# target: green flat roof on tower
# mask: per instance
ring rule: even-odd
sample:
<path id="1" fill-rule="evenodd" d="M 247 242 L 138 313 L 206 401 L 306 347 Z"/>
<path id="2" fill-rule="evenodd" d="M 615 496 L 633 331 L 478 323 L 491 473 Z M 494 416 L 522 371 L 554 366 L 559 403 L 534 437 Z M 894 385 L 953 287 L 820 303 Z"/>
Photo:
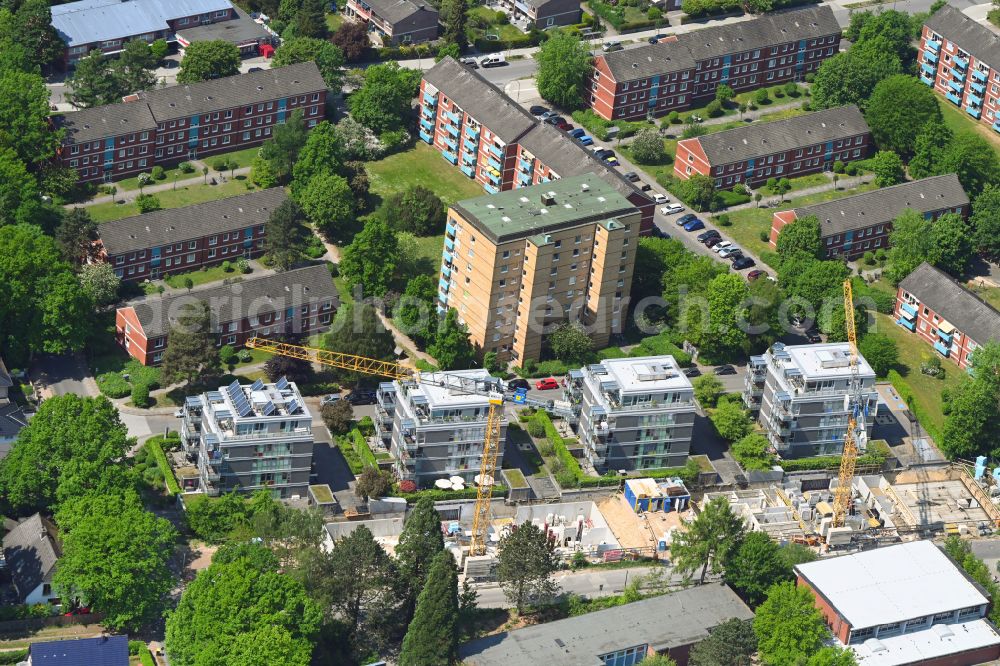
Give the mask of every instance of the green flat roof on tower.
<path id="1" fill-rule="evenodd" d="M 464 200 L 454 204 L 454 208 L 468 221 L 473 222 L 496 242 L 511 240 L 520 237 L 538 236 L 543 237 L 545 233 L 585 223 L 592 223 L 606 220 L 618 224 L 616 217 L 637 212 L 636 207 L 605 181 L 592 173 L 559 179 L 532 186 Z"/>

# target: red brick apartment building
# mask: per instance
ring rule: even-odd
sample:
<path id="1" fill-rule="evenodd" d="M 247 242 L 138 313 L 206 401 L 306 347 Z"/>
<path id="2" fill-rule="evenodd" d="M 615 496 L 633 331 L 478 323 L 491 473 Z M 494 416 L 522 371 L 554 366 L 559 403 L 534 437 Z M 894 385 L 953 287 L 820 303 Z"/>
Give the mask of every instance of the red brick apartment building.
<path id="1" fill-rule="evenodd" d="M 79 0 L 75 2 L 53 5 L 51 9 L 53 27 L 66 44 L 65 62 L 71 65 L 93 50 L 99 50 L 106 54 L 114 54 L 123 50 L 125 43 L 134 39 L 150 42 L 160 39 L 173 41 L 177 30 L 237 19 L 239 14 L 229 0 Z"/>
<path id="2" fill-rule="evenodd" d="M 260 256 L 264 251 L 265 224 L 273 212 L 287 197 L 283 189 L 279 187 L 186 207 L 162 210 L 100 224 L 98 230 L 101 259 L 113 266 L 118 277 L 130 281 L 157 279 L 176 272 L 185 272 L 227 261 Z"/>
<path id="3" fill-rule="evenodd" d="M 872 141 L 869 128 L 858 108 L 852 104 L 773 122 L 754 124 L 695 138 L 681 140 L 677 145 L 674 174 L 678 178 L 686 180 L 692 175 L 699 174 L 713 177 L 717 188 L 728 189 L 739 182 L 754 187 L 772 178 L 789 178 L 832 169 L 835 161 L 849 162 L 867 158 Z"/>
<path id="4" fill-rule="evenodd" d="M 57 118 L 57 124 L 67 130 L 59 154 L 62 165 L 76 169 L 79 182 L 108 182 L 136 175 L 158 165 L 163 166 L 258 145 L 270 138 L 274 125 L 283 124 L 290 113 L 301 109 L 308 127 L 314 127 L 324 116 L 326 86 L 315 63 L 309 62 L 285 67 L 139 93 L 133 101 L 81 110 Z"/>
<path id="5" fill-rule="evenodd" d="M 846 555 L 825 558 L 796 566 L 797 584 L 809 590 L 831 629 L 836 643 L 853 651 L 858 663 L 867 666 L 970 666 L 1000 659 L 1000 634 L 986 617 L 991 599 L 931 540 L 919 540 Z"/>
<path id="6" fill-rule="evenodd" d="M 529 186 L 559 178 L 595 173 L 642 211 L 641 233 L 649 233 L 652 227 L 654 206 L 651 198 L 563 132 L 534 118 L 509 97 L 474 71 L 461 65 L 451 57 L 446 57 L 425 73 L 420 88 L 420 138 L 440 152 L 443 158 L 460 169 L 465 175 L 479 183 L 489 193 Z"/>
<path id="7" fill-rule="evenodd" d="M 1000 133 L 1000 37 L 990 29 L 965 15 L 962 11 L 946 4 L 928 19 L 922 29 L 918 59 L 920 80 L 972 117 Z"/>
<path id="8" fill-rule="evenodd" d="M 718 85 L 727 84 L 738 93 L 790 81 L 802 81 L 807 74 L 816 70 L 823 61 L 838 52 L 841 30 L 830 6 L 823 5 L 768 14 L 752 20 L 729 25 L 707 28 L 663 39 L 659 43 L 596 56 L 590 86 L 590 107 L 600 116 L 609 120 L 618 119 L 635 120 L 699 106 L 713 99 Z"/>
<path id="9" fill-rule="evenodd" d="M 345 16 L 367 25 L 370 36 L 376 38 L 380 44 L 387 46 L 425 42 L 436 39 L 439 31 L 439 11 L 424 0 L 347 0 L 344 12 Z"/>
<path id="10" fill-rule="evenodd" d="M 840 257 L 854 259 L 868 251 L 888 248 L 893 221 L 906 209 L 914 210 L 928 219 L 936 219 L 946 213 L 957 213 L 965 217 L 969 211 L 969 200 L 955 173 L 905 183 L 832 201 L 774 213 L 770 235 L 770 245 L 775 248 L 778 236 L 785 226 L 805 217 L 814 216 L 819 220 L 823 245 L 829 258 Z"/>
<path id="11" fill-rule="evenodd" d="M 991 341 L 1000 340 L 1000 313 L 948 275 L 926 263 L 923 263 L 899 283 L 894 317 L 899 325 L 914 333 L 941 355 L 952 360 L 964 369 L 968 369 L 975 350 Z"/>
<path id="12" fill-rule="evenodd" d="M 338 295 L 326 265 L 317 265 L 190 292 L 177 292 L 141 299 L 119 308 L 116 313 L 116 341 L 132 356 L 145 365 L 158 364 L 167 345 L 170 329 L 189 305 L 202 301 L 208 304 L 211 310 L 213 331 L 218 337 L 217 345 L 243 346 L 248 338 L 257 336 L 313 334 L 327 329 L 339 304 Z"/>

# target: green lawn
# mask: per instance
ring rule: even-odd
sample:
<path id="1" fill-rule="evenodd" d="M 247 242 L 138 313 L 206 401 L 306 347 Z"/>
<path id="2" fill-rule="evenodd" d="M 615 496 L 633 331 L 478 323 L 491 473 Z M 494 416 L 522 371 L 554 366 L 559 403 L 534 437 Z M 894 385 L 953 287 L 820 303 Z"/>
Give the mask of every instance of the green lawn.
<path id="1" fill-rule="evenodd" d="M 482 186 L 464 175 L 460 170 L 449 163 L 433 148 L 422 142 L 417 142 L 414 148 L 366 165 L 371 184 L 371 192 L 383 197 L 415 185 L 422 185 L 432 190 L 449 205 L 459 200 L 484 195 Z"/>
<path id="2" fill-rule="evenodd" d="M 405 232 L 399 234 L 401 248 L 404 265 L 399 272 L 404 276 L 397 286 L 400 292 L 405 291 L 407 281 L 418 275 L 433 275 L 436 281 L 440 269 L 444 235 L 424 237 L 417 237 Z"/>
<path id="3" fill-rule="evenodd" d="M 332 34 L 338 30 L 345 20 L 341 13 L 327 13 L 325 16 L 326 23 L 328 31 Z"/>
<path id="4" fill-rule="evenodd" d="M 944 123 L 955 133 L 975 132 L 986 138 L 993 146 L 995 152 L 1000 153 L 1000 136 L 986 125 L 982 124 L 954 105 L 943 98 L 938 97 L 938 103 L 942 113 Z"/>
<path id="5" fill-rule="evenodd" d="M 134 176 L 109 184 L 116 187 L 118 193 L 122 193 L 139 189 L 138 176 Z M 175 166 L 164 169 L 165 179 L 161 181 L 153 181 L 152 185 L 172 182 L 175 175 L 179 179 L 185 179 L 193 177 L 195 174 L 182 174 Z"/>
<path id="6" fill-rule="evenodd" d="M 224 271 L 221 265 L 222 264 L 201 269 L 182 273 L 171 274 L 163 280 L 170 286 L 176 288 L 185 288 L 184 279 L 190 276 L 194 287 L 212 282 L 220 281 L 226 278 L 237 277 L 242 275 L 233 268 L 228 272 Z M 235 267 L 236 259 L 230 263 Z"/>
<path id="7" fill-rule="evenodd" d="M 828 185 L 832 180 L 823 173 L 815 173 L 789 179 L 789 184 L 792 186 L 790 192 L 823 185 Z M 765 194 L 775 195 L 777 192 L 772 192 L 769 188 L 764 187 Z"/>
<path id="8" fill-rule="evenodd" d="M 762 241 L 760 237 L 761 232 L 770 233 L 773 214 L 778 211 L 832 200 L 876 189 L 874 184 L 869 183 L 850 190 L 828 191 L 796 198 L 788 201 L 776 208 L 749 208 L 728 213 L 733 226 L 722 228 L 723 232 L 735 240 L 737 244 L 748 249 L 759 257 L 761 252 L 773 252 L 766 241 Z"/>
<path id="9" fill-rule="evenodd" d="M 992 287 L 983 287 L 973 286 L 972 289 L 977 295 L 996 309 L 1000 310 L 1000 288 Z"/>
<path id="10" fill-rule="evenodd" d="M 237 162 L 237 168 L 249 167 L 260 150 L 260 146 L 253 147 L 228 153 L 220 154 L 205 158 L 202 160 L 211 167 L 217 160 L 224 159 L 230 162 Z"/>
<path id="11" fill-rule="evenodd" d="M 941 360 L 945 373 L 944 379 L 939 379 L 920 373 L 920 366 L 923 358 L 937 355 L 932 347 L 907 330 L 895 323 L 890 315 L 878 313 L 876 317 L 877 331 L 890 337 L 897 343 L 900 361 L 898 370 L 911 390 L 916 401 L 930 421 L 930 426 L 939 433 L 943 427 L 945 417 L 941 409 L 941 389 L 953 389 L 969 379 L 969 375 L 950 360 Z"/>
<path id="12" fill-rule="evenodd" d="M 784 94 L 783 85 L 768 87 L 769 101 L 762 105 L 758 105 L 759 108 L 765 109 L 769 106 L 784 104 L 792 102 L 800 102 L 805 100 L 805 87 L 798 85 L 798 94 L 795 98 Z M 755 91 L 737 94 L 732 101 L 723 109 L 723 116 L 738 116 L 738 106 L 742 103 L 748 103 L 754 99 Z M 682 117 L 690 115 L 696 115 L 704 118 L 707 117 L 706 105 L 688 110 L 681 113 Z M 783 97 L 776 97 L 776 92 L 780 91 Z M 800 108 L 796 110 L 803 114 Z M 625 8 L 627 13 L 629 8 Z"/>
<path id="13" fill-rule="evenodd" d="M 236 180 L 231 180 L 214 186 L 199 184 L 154 193 L 163 208 L 176 208 L 247 193 L 246 180 L 244 176 L 237 176 Z M 88 212 L 96 222 L 103 222 L 138 215 L 139 211 L 133 201 L 126 204 L 102 203 L 87 207 Z"/>

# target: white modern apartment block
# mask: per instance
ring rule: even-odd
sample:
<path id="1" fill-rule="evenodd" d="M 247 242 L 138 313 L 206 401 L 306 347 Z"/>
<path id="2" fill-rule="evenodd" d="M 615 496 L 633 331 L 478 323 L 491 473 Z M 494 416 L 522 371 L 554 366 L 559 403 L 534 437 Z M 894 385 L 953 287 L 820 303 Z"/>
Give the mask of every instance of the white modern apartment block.
<path id="1" fill-rule="evenodd" d="M 235 381 L 227 387 L 186 398 L 180 434 L 186 450 L 198 452 L 199 489 L 207 494 L 216 495 L 234 490 L 245 492 L 267 489 L 277 498 L 305 497 L 310 477 L 313 448 L 312 417 L 296 385 L 283 378 L 274 384 L 266 384 L 261 380 L 244 386 Z"/>
<path id="2" fill-rule="evenodd" d="M 849 414 L 848 398 L 852 374 L 850 364 L 850 348 L 848 343 L 831 343 L 787 346 L 776 342 L 764 355 L 751 356 L 743 396 L 744 403 L 751 411 L 759 412 L 758 420 L 777 453 L 788 458 L 842 454 Z M 862 412 L 868 433 L 873 426 L 878 400 L 875 384 L 876 375 L 864 358 L 858 356 Z"/>
<path id="3" fill-rule="evenodd" d="M 578 429 L 586 456 L 598 471 L 611 470 L 639 470 L 683 466 L 689 454 L 696 407 L 691 383 L 672 356 L 656 356 L 605 360 L 570 373 L 569 398 L 580 405 Z"/>
<path id="4" fill-rule="evenodd" d="M 471 483 L 480 470 L 489 408 L 488 394 L 500 382 L 483 369 L 422 374 L 419 382 L 408 380 L 380 384 L 377 395 L 376 434 L 388 443 L 394 457 L 397 476 L 402 480 L 411 480 L 422 486 L 430 486 L 438 479 L 459 476 Z M 500 444 L 496 467 L 501 466 L 507 422 L 504 418 L 501 423 Z"/>

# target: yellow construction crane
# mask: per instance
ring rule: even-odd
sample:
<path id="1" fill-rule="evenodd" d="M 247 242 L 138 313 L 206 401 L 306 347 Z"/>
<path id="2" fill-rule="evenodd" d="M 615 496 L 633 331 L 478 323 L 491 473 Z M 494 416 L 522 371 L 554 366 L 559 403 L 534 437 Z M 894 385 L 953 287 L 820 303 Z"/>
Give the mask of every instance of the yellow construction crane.
<path id="1" fill-rule="evenodd" d="M 474 516 L 470 550 L 470 555 L 485 555 L 490 504 L 496 471 L 496 463 L 500 446 L 500 434 L 503 415 L 503 395 L 499 386 L 493 387 L 480 381 L 446 374 L 428 376 L 398 363 L 254 337 L 245 342 L 247 347 L 282 356 L 317 362 L 330 367 L 399 380 L 408 379 L 418 383 L 431 384 L 471 394 L 482 395 L 488 398 L 489 406 Z M 545 407 L 543 403 L 527 399 L 521 392 L 519 400 L 516 395 L 515 402 Z"/>
<path id="2" fill-rule="evenodd" d="M 832 522 L 832 527 L 843 527 L 852 497 L 851 487 L 860 446 L 865 436 L 859 365 L 859 357 L 856 334 L 852 284 L 849 278 L 843 284 L 845 319 L 845 327 L 850 348 L 850 360 L 851 378 L 846 403 L 848 414 L 848 425 L 839 472 L 839 483 L 835 491 Z"/>

